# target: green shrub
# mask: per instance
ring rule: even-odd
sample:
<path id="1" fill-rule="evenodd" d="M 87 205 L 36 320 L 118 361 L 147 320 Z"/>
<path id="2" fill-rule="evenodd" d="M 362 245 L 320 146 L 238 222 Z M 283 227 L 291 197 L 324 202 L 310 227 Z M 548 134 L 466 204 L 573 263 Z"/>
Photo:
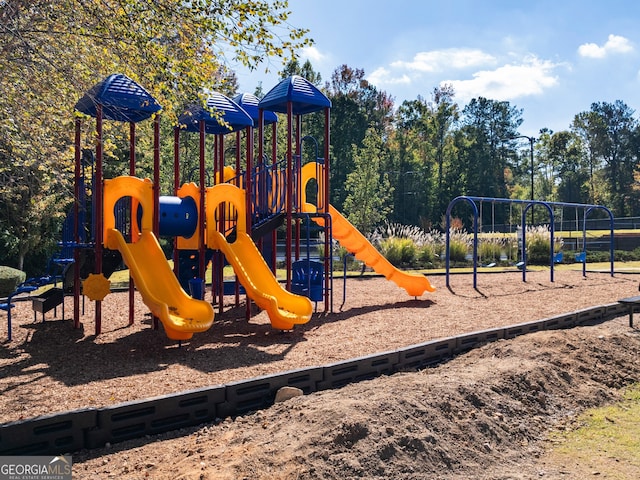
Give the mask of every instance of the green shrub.
<path id="1" fill-rule="evenodd" d="M 343 271 L 345 263 L 346 258 L 346 265 L 347 271 L 351 271 L 360 270 L 363 265 L 361 261 L 356 259 L 348 250 L 339 244 L 338 244 L 333 247 L 334 256 L 338 256 L 339 260 L 338 262 L 334 261 L 333 267 L 335 271 L 336 270 Z M 324 245 L 319 245 L 318 250 L 324 252 Z"/>
<path id="2" fill-rule="evenodd" d="M 455 262 L 465 262 L 472 242 L 471 236 L 462 229 L 454 229 L 450 232 L 449 239 L 449 260 Z"/>
<path id="3" fill-rule="evenodd" d="M 400 239 L 401 265 L 411 265 L 415 264 L 417 256 L 417 248 L 413 240 L 407 238 L 405 239 Z"/>
<path id="4" fill-rule="evenodd" d="M 15 291 L 18 285 L 26 280 L 26 273 L 20 270 L 5 266 L 0 266 L 0 296 L 5 297 Z"/>
<path id="5" fill-rule="evenodd" d="M 378 243 L 378 247 L 379 251 L 388 261 L 394 265 L 399 265 L 400 261 L 400 253 L 396 243 L 395 238 L 387 238 L 381 239 Z"/>
<path id="6" fill-rule="evenodd" d="M 504 243 L 503 239 L 497 236 L 492 236 L 488 237 L 479 238 L 478 245 L 478 254 L 484 263 L 490 261 L 499 262 L 504 247 Z"/>
<path id="7" fill-rule="evenodd" d="M 512 262 L 516 262 L 520 260 L 518 253 L 519 253 L 517 238 L 511 236 L 509 237 L 505 237 L 504 246 L 504 251 L 507 258 L 507 261 Z"/>
<path id="8" fill-rule="evenodd" d="M 378 227 L 371 237 L 371 241 L 378 249 L 393 265 L 407 267 L 432 267 L 436 260 L 444 250 L 443 235 L 437 231 L 425 232 L 421 227 L 391 223 L 386 223 L 382 226 Z"/>
<path id="9" fill-rule="evenodd" d="M 383 239 L 379 243 L 380 251 L 387 260 L 395 266 L 408 266 L 415 263 L 417 250 L 415 243 L 410 238 L 404 238 L 392 237 Z"/>
<path id="10" fill-rule="evenodd" d="M 628 261 L 633 261 L 637 259 L 633 251 L 614 250 L 614 259 L 617 261 L 627 262 Z M 604 252 L 606 259 L 602 261 L 609 261 L 609 251 Z"/>
<path id="11" fill-rule="evenodd" d="M 537 239 L 533 241 L 527 241 L 527 259 L 528 263 L 533 264 L 548 264 L 550 255 L 549 250 L 549 240 L 543 240 Z"/>
<path id="12" fill-rule="evenodd" d="M 436 249 L 435 244 L 431 243 L 427 243 L 417 248 L 417 260 L 419 265 L 424 267 L 433 265 L 433 264 L 436 259 Z"/>
<path id="13" fill-rule="evenodd" d="M 549 227 L 545 225 L 533 227 L 527 227 L 526 237 L 527 259 L 527 263 L 542 265 L 549 264 L 550 258 L 550 232 Z M 559 252 L 562 248 L 563 242 L 562 238 L 556 237 L 554 239 L 554 253 Z"/>

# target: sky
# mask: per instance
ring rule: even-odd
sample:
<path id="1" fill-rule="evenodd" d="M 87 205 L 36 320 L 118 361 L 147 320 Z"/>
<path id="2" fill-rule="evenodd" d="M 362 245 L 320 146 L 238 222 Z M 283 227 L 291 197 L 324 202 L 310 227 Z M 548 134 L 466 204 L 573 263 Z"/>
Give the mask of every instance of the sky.
<path id="1" fill-rule="evenodd" d="M 419 96 L 430 101 L 433 89 L 445 83 L 454 87 L 456 101 L 463 107 L 470 99 L 482 96 L 493 100 L 506 101 L 523 112 L 519 134 L 537 137 L 541 127 L 557 131 L 568 130 L 575 115 L 590 109 L 592 103 L 622 101 L 640 116 L 640 2 L 625 0 L 548 0 L 525 2 L 520 1 L 462 0 L 289 0 L 291 26 L 309 29 L 314 45 L 298 52 L 302 63 L 308 58 L 325 83 L 340 65 L 363 69 L 368 81 L 391 96 L 398 107 L 404 100 L 414 100 Z M 281 64 L 272 59 L 253 72 L 236 68 L 240 91 L 253 92 L 260 81 L 265 93 L 277 84 Z"/>

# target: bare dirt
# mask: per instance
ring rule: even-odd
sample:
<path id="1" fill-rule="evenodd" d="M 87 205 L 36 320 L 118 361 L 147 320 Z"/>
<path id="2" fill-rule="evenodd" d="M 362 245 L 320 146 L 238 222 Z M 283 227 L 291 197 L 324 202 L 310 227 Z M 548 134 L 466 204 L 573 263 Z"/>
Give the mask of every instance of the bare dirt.
<path id="1" fill-rule="evenodd" d="M 492 343 L 425 371 L 401 373 L 292 399 L 256 413 L 195 428 L 74 453 L 74 478 L 341 479 L 348 478 L 393 479 L 478 479 L 583 478 L 597 474 L 597 465 L 557 465 L 545 440 L 552 429 L 565 428 L 583 409 L 616 401 L 623 386 L 640 381 L 640 332 L 628 326 L 627 315 L 603 323 L 569 330 L 542 332 Z M 126 294 L 112 294 L 103 301 L 103 332 L 94 336 L 93 305 L 87 302 L 81 329 L 73 330 L 71 320 L 35 321 L 29 302 L 20 302 L 14 312 L 14 340 L 3 344 L 0 366 L 0 421 L 5 422 L 63 410 L 112 404 L 356 357 L 466 332 L 536 320 L 597 305 L 607 304 L 638 293 L 638 276 L 620 274 L 557 272 L 552 283 L 547 272 L 529 272 L 524 283 L 519 272 L 479 275 L 477 289 L 473 288 L 471 275 L 454 275 L 448 289 L 443 276 L 429 277 L 438 290 L 415 300 L 383 278 L 347 280 L 347 297 L 341 312 L 342 281 L 334 281 L 334 313 L 317 313 L 309 323 L 284 334 L 273 331 L 264 312 L 244 320 L 245 306 L 227 305 L 210 330 L 180 348 L 153 328 L 138 298 L 134 325 L 128 326 Z M 621 462 L 622 478 L 640 478 L 640 466 Z M 73 307 L 68 298 L 64 315 L 69 318 Z M 6 339 L 5 324 L 0 333 Z"/>

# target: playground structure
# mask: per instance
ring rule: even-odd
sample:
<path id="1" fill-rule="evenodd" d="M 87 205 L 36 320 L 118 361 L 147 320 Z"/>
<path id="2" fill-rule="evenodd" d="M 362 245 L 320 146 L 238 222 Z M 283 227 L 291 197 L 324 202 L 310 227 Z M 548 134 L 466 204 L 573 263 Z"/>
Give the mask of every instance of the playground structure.
<path id="1" fill-rule="evenodd" d="M 160 195 L 160 106 L 143 87 L 122 74 L 113 74 L 97 84 L 76 103 L 76 111 L 96 119 L 95 164 L 90 182 L 86 182 L 81 141 L 81 118 L 76 119 L 75 179 L 72 240 L 63 245 L 73 250 L 73 326 L 79 328 L 81 294 L 95 301 L 95 335 L 101 333 L 101 302 L 111 290 L 104 259 L 118 251 L 130 271 L 129 294 L 129 324 L 133 323 L 133 303 L 136 289 L 153 315 L 156 329 L 160 320 L 168 337 L 182 342 L 212 326 L 216 303 L 222 313 L 224 294 L 235 293 L 237 306 L 240 292 L 247 295 L 247 319 L 251 313 L 249 299 L 268 313 L 273 328 L 287 330 L 309 321 L 313 311 L 312 301 L 324 301 L 324 311 L 332 311 L 332 246 L 334 237 L 358 257 L 414 296 L 434 290 L 424 275 L 405 274 L 392 267 L 355 228 L 329 204 L 329 123 L 331 102 L 314 86 L 298 75 L 283 80 L 259 100 L 250 94 L 237 95 L 234 101 L 216 92 L 208 98 L 206 108 L 197 103 L 180 116 L 174 131 L 174 195 Z M 128 122 L 130 150 L 128 175 L 104 180 L 103 121 Z M 153 120 L 153 180 L 136 178 L 136 123 L 149 119 Z M 185 131 L 199 134 L 198 183 L 185 183 L 180 167 L 180 140 Z M 316 111 L 324 114 L 324 139 L 316 144 L 315 159 L 303 159 L 302 143 L 310 138 L 302 135 L 302 116 Z M 285 225 L 284 284 L 276 280 L 277 227 Z M 284 159 L 278 161 L 276 130 L 277 113 L 285 115 L 287 136 Z M 320 226 L 324 245 L 312 255 L 308 241 L 311 221 Z M 225 135 L 234 134 L 235 165 L 225 165 Z M 161 236 L 173 238 L 173 270 L 167 261 L 158 240 Z M 214 136 L 213 170 L 206 170 L 207 136 Z M 212 304 L 204 300 L 204 277 L 210 264 Z M 223 267 L 230 263 L 236 275 L 236 282 L 224 281 Z M 89 273 L 80 266 L 87 251 L 94 258 Z M 315 180 L 315 206 L 307 202 L 307 191 L 311 189 Z M 271 147 L 265 144 L 265 129 L 271 125 Z M 301 228 L 307 229 L 305 246 Z M 323 156 L 318 155 L 318 144 L 323 147 Z"/>
<path id="2" fill-rule="evenodd" d="M 478 203 L 487 202 L 522 206 L 521 218 L 522 234 L 522 243 L 521 247 L 522 259 L 518 266 L 522 271 L 522 280 L 526 282 L 527 264 L 526 233 L 526 216 L 529 210 L 537 205 L 542 207 L 549 213 L 550 237 L 550 250 L 549 255 L 550 281 L 554 282 L 554 265 L 561 257 L 561 251 L 558 256 L 554 251 L 555 228 L 554 207 L 567 208 L 583 209 L 583 229 L 582 233 L 583 241 L 582 251 L 575 258 L 582 263 L 582 274 L 586 277 L 586 256 L 587 218 L 592 211 L 601 210 L 608 216 L 610 233 L 609 237 L 610 271 L 611 277 L 614 273 L 614 220 L 612 212 L 606 207 L 599 205 L 562 202 L 551 202 L 531 200 L 506 199 L 502 198 L 465 196 L 460 196 L 453 199 L 449 204 L 446 211 L 445 244 L 445 263 L 446 287 L 450 287 L 450 248 L 451 212 L 458 203 L 465 202 L 471 206 L 473 214 L 473 287 L 477 289 L 478 238 L 479 216 Z"/>

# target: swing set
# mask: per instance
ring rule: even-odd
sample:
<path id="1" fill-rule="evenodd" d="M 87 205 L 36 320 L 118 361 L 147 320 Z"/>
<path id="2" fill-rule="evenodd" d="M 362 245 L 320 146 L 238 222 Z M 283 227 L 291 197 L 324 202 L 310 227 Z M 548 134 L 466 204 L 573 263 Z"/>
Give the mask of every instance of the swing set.
<path id="1" fill-rule="evenodd" d="M 555 225 L 554 208 L 576 208 L 576 227 L 578 223 L 578 209 L 583 209 L 582 251 L 576 256 L 577 260 L 582 262 L 582 274 L 586 276 L 586 222 L 590 213 L 595 210 L 602 210 L 608 215 L 610 235 L 609 245 L 610 255 L 610 275 L 614 277 L 614 218 L 612 212 L 606 207 L 600 205 L 559 202 L 549 202 L 533 200 L 524 200 L 486 197 L 458 196 L 449 203 L 446 212 L 446 227 L 445 238 L 446 242 L 445 259 L 446 287 L 450 287 L 450 245 L 451 213 L 455 205 L 461 202 L 466 202 L 471 206 L 473 213 L 473 287 L 477 289 L 478 245 L 478 232 L 482 219 L 479 220 L 479 204 L 481 209 L 484 202 L 492 202 L 492 228 L 495 228 L 495 203 L 509 204 L 511 212 L 512 205 L 520 205 L 522 209 L 521 217 L 522 233 L 522 260 L 518 265 L 522 270 L 522 281 L 526 281 L 527 264 L 526 241 L 526 215 L 529 210 L 538 205 L 546 209 L 549 215 L 550 233 L 550 250 L 549 255 L 550 281 L 554 283 L 554 265 L 558 259 L 554 253 L 555 233 Z"/>

